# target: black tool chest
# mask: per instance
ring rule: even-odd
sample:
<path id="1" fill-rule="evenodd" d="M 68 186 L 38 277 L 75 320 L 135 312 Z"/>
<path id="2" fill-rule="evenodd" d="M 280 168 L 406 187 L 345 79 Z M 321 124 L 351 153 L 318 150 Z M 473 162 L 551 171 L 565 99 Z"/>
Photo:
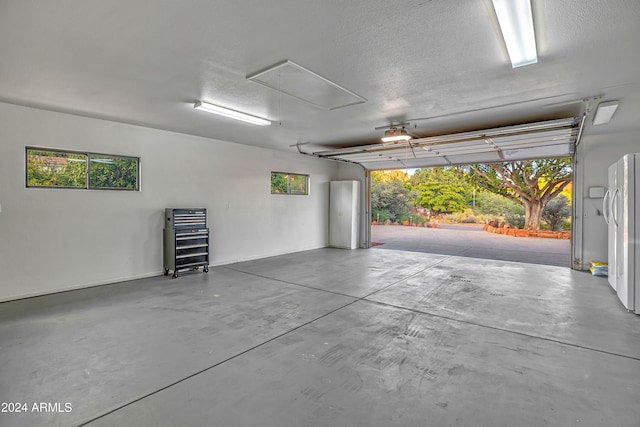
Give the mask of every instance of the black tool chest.
<path id="1" fill-rule="evenodd" d="M 177 278 L 180 270 L 198 270 L 201 266 L 206 274 L 209 268 L 209 230 L 207 226 L 206 208 L 187 209 L 167 208 L 165 212 L 164 245 L 164 274 L 168 275 L 173 270 L 173 278 Z"/>

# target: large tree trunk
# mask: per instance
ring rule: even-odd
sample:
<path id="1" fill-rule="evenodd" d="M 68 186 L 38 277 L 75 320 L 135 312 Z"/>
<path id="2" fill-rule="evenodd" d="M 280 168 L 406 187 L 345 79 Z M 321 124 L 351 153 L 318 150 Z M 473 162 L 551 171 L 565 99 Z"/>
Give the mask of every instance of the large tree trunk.
<path id="1" fill-rule="evenodd" d="M 523 204 L 525 209 L 525 224 L 524 228 L 528 230 L 539 230 L 542 217 L 542 213 L 544 208 L 544 205 L 541 200 L 535 200 L 531 201 L 523 200 Z"/>

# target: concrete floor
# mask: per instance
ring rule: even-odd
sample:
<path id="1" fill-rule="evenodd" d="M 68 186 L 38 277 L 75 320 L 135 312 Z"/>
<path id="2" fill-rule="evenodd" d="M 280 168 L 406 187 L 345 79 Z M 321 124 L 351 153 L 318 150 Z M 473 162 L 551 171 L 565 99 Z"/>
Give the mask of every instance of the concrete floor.
<path id="1" fill-rule="evenodd" d="M 397 226 L 371 226 L 371 241 L 383 244 L 375 248 L 392 249 L 449 255 L 458 255 L 467 257 L 520 262 L 571 267 L 571 244 L 569 240 L 541 238 L 523 238 L 489 233 L 482 230 L 483 225 L 469 224 L 465 225 L 449 224 L 440 224 L 440 228 L 428 228 Z"/>
<path id="2" fill-rule="evenodd" d="M 0 426 L 88 425 L 93 426 L 499 426 L 640 426 L 640 317 L 624 311 L 605 279 L 559 267 L 390 250 L 356 250 L 322 249 L 214 268 L 208 274 L 190 273 L 173 280 L 164 276 L 0 304 L 0 394 L 2 402 L 26 402 L 31 412 L 33 402 L 71 404 L 70 413 L 0 413 Z"/>

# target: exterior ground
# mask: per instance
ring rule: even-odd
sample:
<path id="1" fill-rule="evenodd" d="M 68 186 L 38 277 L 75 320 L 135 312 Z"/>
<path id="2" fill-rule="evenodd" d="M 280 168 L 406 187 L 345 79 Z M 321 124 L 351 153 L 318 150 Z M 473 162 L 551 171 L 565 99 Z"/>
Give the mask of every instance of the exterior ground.
<path id="1" fill-rule="evenodd" d="M 441 224 L 439 228 L 428 228 L 393 225 L 378 225 L 372 226 L 371 239 L 376 249 L 391 249 L 447 255 L 455 255 L 467 257 L 569 267 L 571 263 L 570 259 L 571 245 L 570 240 L 516 237 L 490 233 L 482 231 L 482 225 L 469 225 Z"/>

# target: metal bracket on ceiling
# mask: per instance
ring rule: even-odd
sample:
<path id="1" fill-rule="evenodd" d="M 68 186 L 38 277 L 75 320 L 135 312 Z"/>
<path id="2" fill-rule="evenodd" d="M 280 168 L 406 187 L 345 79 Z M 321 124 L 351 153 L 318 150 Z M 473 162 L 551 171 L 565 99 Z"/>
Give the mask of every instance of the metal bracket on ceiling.
<path id="1" fill-rule="evenodd" d="M 544 105 L 543 108 L 551 108 L 565 106 L 580 103 L 584 114 L 589 115 L 594 104 L 602 99 L 605 95 L 593 95 L 595 96 L 590 96 L 579 99 L 575 99 L 567 101 L 560 102 L 548 104 Z"/>
<path id="2" fill-rule="evenodd" d="M 589 116 L 594 105 L 600 101 L 604 96 L 603 95 L 599 95 L 599 96 L 590 97 L 586 98 L 583 99 L 583 103 L 584 115 Z"/>
<path id="3" fill-rule="evenodd" d="M 406 121 L 408 122 L 401 122 L 395 123 L 391 122 L 390 124 L 382 126 L 377 126 L 379 127 L 374 128 L 374 130 L 379 130 L 395 128 L 401 128 L 406 127 L 410 125 L 410 122 Z"/>
<path id="4" fill-rule="evenodd" d="M 593 95 L 595 96 L 586 97 L 579 100 L 568 101 L 564 102 L 546 105 L 544 106 L 545 108 L 550 107 L 574 104 L 580 102 L 582 111 L 581 116 L 576 124 L 577 132 L 576 138 L 570 146 L 570 154 L 575 156 L 576 149 L 580 144 L 587 116 L 591 114 L 592 109 L 598 102 L 604 98 L 604 95 Z"/>
<path id="5" fill-rule="evenodd" d="M 295 146 L 300 154 L 303 154 L 312 155 L 311 153 L 307 153 L 302 151 L 301 146 L 309 144 L 309 142 L 304 142 L 300 141 L 295 144 L 289 145 L 289 147 L 293 147 Z"/>

